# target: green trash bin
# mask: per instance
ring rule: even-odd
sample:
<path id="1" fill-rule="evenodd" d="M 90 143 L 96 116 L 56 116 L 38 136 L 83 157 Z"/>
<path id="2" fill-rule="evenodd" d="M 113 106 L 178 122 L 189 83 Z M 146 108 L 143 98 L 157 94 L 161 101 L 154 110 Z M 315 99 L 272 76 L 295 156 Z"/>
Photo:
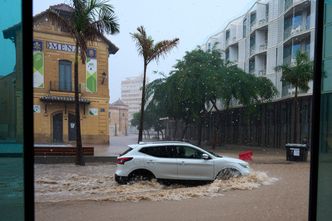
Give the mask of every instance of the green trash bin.
<path id="1" fill-rule="evenodd" d="M 308 154 L 308 150 L 309 148 L 307 144 L 306 144 L 289 143 L 285 145 L 286 151 L 286 160 L 289 161 L 307 161 Z"/>

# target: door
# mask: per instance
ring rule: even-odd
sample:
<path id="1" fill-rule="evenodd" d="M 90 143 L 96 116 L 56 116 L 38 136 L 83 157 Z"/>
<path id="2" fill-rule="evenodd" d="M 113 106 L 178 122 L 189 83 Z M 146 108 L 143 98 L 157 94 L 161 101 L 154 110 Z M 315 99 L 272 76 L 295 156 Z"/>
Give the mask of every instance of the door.
<path id="1" fill-rule="evenodd" d="M 198 180 L 213 180 L 214 178 L 214 167 L 213 160 L 206 160 L 202 159 L 202 156 L 203 152 L 194 148 L 187 146 L 178 146 L 178 175 L 179 179 Z"/>
<path id="2" fill-rule="evenodd" d="M 72 65 L 70 61 L 62 60 L 60 60 L 59 63 L 59 90 L 62 91 L 72 91 Z"/>
<path id="3" fill-rule="evenodd" d="M 53 116 L 53 143 L 63 143 L 63 115 L 62 113 L 58 113 Z"/>
<path id="4" fill-rule="evenodd" d="M 73 141 L 76 140 L 76 128 L 75 115 L 71 114 L 69 114 L 68 123 L 68 131 L 69 141 Z"/>
<path id="5" fill-rule="evenodd" d="M 169 146 L 153 146 L 149 147 L 144 147 L 139 151 L 143 153 L 149 155 L 149 157 L 147 157 L 141 162 L 144 162 L 142 166 L 153 172 L 156 177 L 162 179 L 176 179 L 178 178 L 177 173 L 178 162 L 176 158 L 175 157 L 174 159 L 176 150 L 175 147 Z"/>

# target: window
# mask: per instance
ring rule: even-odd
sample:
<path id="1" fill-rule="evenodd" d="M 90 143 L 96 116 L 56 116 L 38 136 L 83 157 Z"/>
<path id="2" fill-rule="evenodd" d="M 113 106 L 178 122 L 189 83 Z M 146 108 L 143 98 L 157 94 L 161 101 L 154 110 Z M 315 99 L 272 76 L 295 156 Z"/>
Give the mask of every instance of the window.
<path id="1" fill-rule="evenodd" d="M 176 155 L 176 147 L 172 146 L 152 146 L 150 147 L 145 147 L 140 150 L 140 152 L 144 153 L 151 156 L 165 158 L 174 158 Z"/>
<path id="2" fill-rule="evenodd" d="M 252 12 L 250 15 L 250 25 L 251 27 L 255 25 L 256 23 L 256 12 Z"/>
<path id="3" fill-rule="evenodd" d="M 62 91 L 72 91 L 72 69 L 71 71 L 72 65 L 70 61 L 62 60 L 60 60 L 59 63 L 59 90 Z"/>
<path id="4" fill-rule="evenodd" d="M 230 30 L 226 30 L 226 41 L 228 41 L 230 37 Z"/>
<path id="5" fill-rule="evenodd" d="M 247 30 L 247 20 L 246 17 L 243 21 L 243 38 L 247 37 L 246 36 Z"/>
<path id="6" fill-rule="evenodd" d="M 191 147 L 185 146 L 179 146 L 178 149 L 178 158 L 182 158 L 195 159 L 202 159 L 202 154 L 204 153 L 200 151 Z"/>

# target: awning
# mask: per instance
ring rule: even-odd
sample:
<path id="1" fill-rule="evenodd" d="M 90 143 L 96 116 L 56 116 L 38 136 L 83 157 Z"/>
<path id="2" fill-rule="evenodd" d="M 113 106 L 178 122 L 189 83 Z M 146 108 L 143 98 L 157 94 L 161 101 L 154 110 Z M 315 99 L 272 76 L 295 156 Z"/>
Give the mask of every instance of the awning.
<path id="1" fill-rule="evenodd" d="M 43 102 L 48 103 L 55 103 L 53 102 L 62 103 L 73 103 L 75 102 L 75 98 L 71 96 L 60 96 L 46 95 L 48 96 L 43 96 L 39 99 Z M 90 104 L 90 101 L 88 99 L 81 97 L 79 99 L 80 104 L 81 103 L 86 104 Z"/>

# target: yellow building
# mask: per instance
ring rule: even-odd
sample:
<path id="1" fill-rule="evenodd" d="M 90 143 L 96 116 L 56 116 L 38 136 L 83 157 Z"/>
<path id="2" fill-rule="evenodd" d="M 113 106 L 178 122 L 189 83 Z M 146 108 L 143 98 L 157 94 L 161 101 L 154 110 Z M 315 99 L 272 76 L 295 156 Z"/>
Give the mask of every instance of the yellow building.
<path id="1" fill-rule="evenodd" d="M 124 102 L 119 99 L 118 100 L 111 104 L 110 105 L 109 113 L 110 119 L 110 135 L 113 136 L 120 136 L 127 135 L 128 131 L 128 106 Z"/>
<path id="2" fill-rule="evenodd" d="M 44 11 L 34 17 L 33 34 L 33 49 L 34 65 L 33 69 L 34 85 L 34 135 L 35 143 L 74 143 L 76 134 L 75 129 L 74 86 L 74 73 L 75 41 L 67 32 L 59 27 L 56 22 L 50 21 L 48 12 Z M 115 54 L 119 49 L 105 37 L 101 35 L 96 41 L 89 43 L 87 54 L 86 65 L 79 61 L 80 106 L 81 120 L 82 142 L 87 144 L 96 144 L 109 143 L 109 123 L 108 119 L 109 105 L 108 58 L 110 54 Z M 59 12 L 59 14 L 65 16 L 72 12 L 72 8 L 65 4 L 59 4 L 51 7 Z"/>

